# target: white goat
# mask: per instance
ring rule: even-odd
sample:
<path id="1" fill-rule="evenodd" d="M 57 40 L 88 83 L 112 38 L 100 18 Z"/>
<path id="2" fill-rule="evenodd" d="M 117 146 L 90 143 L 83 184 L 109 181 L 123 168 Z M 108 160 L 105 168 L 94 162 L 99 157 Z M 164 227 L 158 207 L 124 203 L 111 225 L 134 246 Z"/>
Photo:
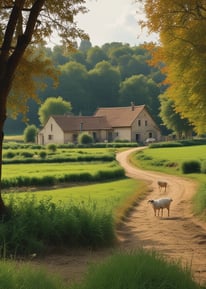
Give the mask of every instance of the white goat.
<path id="1" fill-rule="evenodd" d="M 166 181 L 159 181 L 157 182 L 160 190 L 160 192 L 162 188 L 165 188 L 165 192 L 166 192 L 167 186 L 168 185 Z"/>
<path id="2" fill-rule="evenodd" d="M 161 198 L 163 199 L 151 200 L 147 201 L 153 206 L 155 217 L 156 215 L 157 210 L 158 212 L 158 217 L 159 215 L 160 209 L 161 211 L 161 216 L 163 216 L 163 210 L 165 207 L 168 211 L 168 215 L 169 217 L 170 209 L 170 205 L 172 201 L 172 199 L 170 198 Z"/>

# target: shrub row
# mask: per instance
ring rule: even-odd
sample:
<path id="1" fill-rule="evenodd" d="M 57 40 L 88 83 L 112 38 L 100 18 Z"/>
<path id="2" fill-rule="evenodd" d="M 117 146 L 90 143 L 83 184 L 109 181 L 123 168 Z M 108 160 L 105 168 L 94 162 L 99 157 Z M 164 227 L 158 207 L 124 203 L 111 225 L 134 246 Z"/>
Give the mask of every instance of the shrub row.
<path id="1" fill-rule="evenodd" d="M 116 142 L 109 142 L 99 143 L 85 144 L 87 145 L 81 144 L 77 144 L 71 143 L 59 145 L 55 145 L 57 149 L 58 148 L 106 148 L 110 147 L 114 148 L 117 147 L 135 147 L 139 145 L 135 142 L 122 142 L 118 141 Z M 10 142 L 4 142 L 3 145 L 3 149 L 17 149 L 21 148 L 30 149 L 44 149 L 48 146 L 39 145 L 35 144 L 24 143 Z"/>
<path id="2" fill-rule="evenodd" d="M 66 174 L 59 176 L 44 176 L 40 177 L 24 176 L 19 176 L 15 178 L 3 179 L 2 182 L 2 188 L 4 189 L 12 187 L 34 186 L 49 186 L 56 185 L 61 183 L 76 182 L 90 182 L 105 181 L 113 179 L 117 179 L 125 177 L 125 173 L 123 168 L 114 168 L 111 170 L 106 170 L 98 171 L 93 175 L 88 172 L 84 172 L 77 174 L 74 173 L 70 174 Z"/>
<path id="3" fill-rule="evenodd" d="M 94 247 L 106 245 L 111 245 L 115 239 L 114 221 L 111 213 L 103 209 L 97 208 L 96 204 L 90 201 L 89 206 L 87 204 L 81 203 L 77 205 L 72 204 L 72 201 L 66 206 L 61 203 L 57 204 L 53 203 L 49 198 L 38 201 L 36 199 L 34 196 L 20 199 L 18 197 L 18 202 L 10 197 L 8 204 L 8 211 L 6 216 L 1 220 L 0 227 L 0 255 L 3 256 L 15 255 L 15 256 L 27 254 L 41 253 L 46 252 L 47 249 L 53 247 L 87 246 Z"/>
<path id="4" fill-rule="evenodd" d="M 151 148 L 155 148 L 172 147 L 176 147 L 189 146 L 200 145 L 204 145 L 206 144 L 206 140 L 205 138 L 203 139 L 191 139 L 185 140 L 171 141 L 165 142 L 153 143 L 148 146 Z"/>
<path id="5" fill-rule="evenodd" d="M 82 162 L 101 161 L 106 162 L 115 160 L 115 154 L 95 155 L 89 155 L 69 156 L 58 156 L 60 157 L 54 156 L 49 156 L 49 158 L 47 158 L 47 155 L 43 154 L 43 156 L 41 151 L 40 154 L 41 152 L 40 158 L 33 158 L 29 157 L 22 159 L 24 158 L 14 158 L 15 155 L 13 154 L 12 153 L 13 157 L 10 156 L 9 158 L 3 160 L 3 164 L 7 164 L 30 163 L 52 163 L 73 162 Z M 4 157 L 8 157 L 8 154 L 4 154 Z"/>

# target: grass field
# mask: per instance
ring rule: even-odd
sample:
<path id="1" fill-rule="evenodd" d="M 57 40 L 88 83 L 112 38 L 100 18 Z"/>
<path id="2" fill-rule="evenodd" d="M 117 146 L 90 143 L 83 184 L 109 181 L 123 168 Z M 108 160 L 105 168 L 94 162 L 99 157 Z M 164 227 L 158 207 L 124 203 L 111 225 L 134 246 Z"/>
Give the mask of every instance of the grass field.
<path id="1" fill-rule="evenodd" d="M 4 164 L 2 170 L 2 175 L 3 179 L 5 178 L 9 178 L 21 176 L 26 176 L 30 175 L 35 176 L 55 176 L 64 174 L 68 173 L 89 172 L 93 174 L 99 170 L 108 170 L 113 168 L 118 165 L 115 161 L 113 162 L 96 162 L 88 163 L 84 162 L 80 163 L 53 163 L 31 164 L 7 164 L 9 165 Z"/>
<path id="2" fill-rule="evenodd" d="M 132 154 L 130 158 L 132 162 L 136 165 L 140 167 L 148 170 L 161 171 L 166 173 L 173 174 L 182 175 L 181 166 L 184 161 L 195 160 L 200 161 L 206 160 L 206 148 L 205 144 L 200 146 L 195 146 L 167 148 L 163 148 L 145 149 L 144 151 Z"/>
<path id="3" fill-rule="evenodd" d="M 40 200 L 48 198 L 53 202 L 57 204 L 63 204 L 66 206 L 71 206 L 72 203 L 75 206 L 84 206 L 84 208 L 92 209 L 93 206 L 97 207 L 99 210 L 103 210 L 111 213 L 114 215 L 115 219 L 119 221 L 124 215 L 126 211 L 137 199 L 142 197 L 144 190 L 143 183 L 132 179 L 125 179 L 116 181 L 103 183 L 99 184 L 63 188 L 43 190 L 38 191 L 34 192 L 30 192 L 12 193 L 12 197 L 13 195 L 17 201 L 23 199 L 27 196 L 35 195 L 35 198 L 40 201 Z M 3 197 L 6 202 L 10 199 L 10 194 L 4 192 Z"/>
<path id="4" fill-rule="evenodd" d="M 206 208 L 206 193 L 205 195 L 206 187 L 206 177 L 205 173 L 199 173 L 183 174 L 181 167 L 183 162 L 192 160 L 199 161 L 200 163 L 206 160 L 206 148 L 205 144 L 200 146 L 194 146 L 167 148 L 162 148 L 146 149 L 141 152 L 133 153 L 130 157 L 130 159 L 133 164 L 146 170 L 159 171 L 169 174 L 173 174 L 177 175 L 182 176 L 196 180 L 199 184 L 198 190 L 193 199 L 193 212 L 201 217 L 206 222 L 206 216 L 205 212 Z"/>

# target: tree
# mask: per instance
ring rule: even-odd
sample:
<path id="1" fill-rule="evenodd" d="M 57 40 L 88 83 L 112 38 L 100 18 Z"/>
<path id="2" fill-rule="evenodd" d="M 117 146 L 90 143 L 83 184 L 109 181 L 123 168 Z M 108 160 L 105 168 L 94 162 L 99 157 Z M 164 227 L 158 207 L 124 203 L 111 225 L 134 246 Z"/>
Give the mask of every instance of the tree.
<path id="1" fill-rule="evenodd" d="M 185 138 L 191 137 L 193 128 L 190 124 L 188 120 L 186 119 L 181 118 L 180 114 L 175 112 L 174 106 L 174 102 L 170 99 L 164 97 L 166 96 L 162 95 L 161 94 L 160 99 L 161 107 L 160 116 L 163 122 L 168 129 L 170 129 L 175 132 L 178 137 L 178 138 L 182 138 L 182 136 L 187 137 Z"/>
<path id="2" fill-rule="evenodd" d="M 87 59 L 86 59 L 88 64 L 88 68 L 90 69 L 95 67 L 96 64 L 100 62 L 105 60 L 106 62 L 108 59 L 108 58 L 106 54 L 102 49 L 97 46 L 90 48 L 87 52 Z"/>
<path id="3" fill-rule="evenodd" d="M 53 71 L 50 64 L 47 60 L 42 60 L 48 65 L 36 65 L 36 61 L 41 63 L 41 57 L 36 56 L 36 48 L 38 43 L 44 43 L 45 39 L 52 35 L 53 30 L 58 31 L 63 43 L 69 48 L 74 47 L 74 39 L 78 38 L 87 38 L 84 32 L 78 28 L 74 18 L 79 12 L 86 13 L 86 8 L 82 5 L 86 2 L 83 0 L 73 0 L 69 1 L 59 0 L 1 0 L 0 3 L 0 91 L 0 178 L 1 180 L 2 162 L 3 129 L 9 106 L 11 111 L 16 107 L 20 108 L 24 113 L 26 110 L 26 99 L 31 97 L 37 100 L 35 90 L 37 85 L 32 85 L 29 92 L 28 83 L 34 84 L 34 77 L 48 74 L 53 75 Z M 1 194 L 1 186 L 0 188 L 0 213 L 3 213 L 5 206 Z M 37 71 L 37 66 L 41 70 Z"/>
<path id="4" fill-rule="evenodd" d="M 200 134 L 206 132 L 206 99 L 205 95 L 206 87 L 206 81 L 205 83 L 206 73 L 205 65 L 206 59 L 206 2 L 203 0 L 190 0 L 180 1 L 160 0 L 144 0 L 144 9 L 147 16 L 147 20 L 143 22 L 143 26 L 147 26 L 150 32 L 159 32 L 160 44 L 158 48 L 156 45 L 150 46 L 150 50 L 153 54 L 152 64 L 161 66 L 162 71 L 166 72 L 166 82 L 168 86 L 165 96 L 173 101 L 175 110 L 182 118 L 186 118 L 193 125 L 196 132 Z M 138 3 L 143 1 L 136 0 Z M 162 65 L 164 62 L 165 66 Z"/>
<path id="5" fill-rule="evenodd" d="M 38 113 L 39 115 L 39 119 L 42 125 L 46 125 L 45 124 L 50 116 L 53 115 L 59 115 L 68 114 L 70 113 L 72 108 L 70 102 L 68 102 L 64 101 L 62 97 L 58 96 L 60 97 L 54 98 L 56 97 L 50 97 L 46 99 L 46 100 L 41 106 Z"/>
<path id="6" fill-rule="evenodd" d="M 59 85 L 57 89 L 56 90 L 57 94 L 61 95 L 64 99 L 71 102 L 73 110 L 71 111 L 75 114 L 84 113 L 82 114 L 87 114 L 90 110 L 89 108 L 90 104 L 88 90 L 88 74 L 84 65 L 81 64 L 73 61 L 71 61 L 59 67 L 61 74 L 59 80 Z"/>
<path id="7" fill-rule="evenodd" d="M 91 95 L 92 99 L 91 108 L 93 109 L 93 113 L 97 108 L 97 107 L 104 106 L 102 107 L 114 106 L 117 102 L 117 98 L 120 82 L 120 74 L 118 69 L 113 67 L 110 63 L 106 61 L 102 61 L 97 64 L 93 69 L 89 71 L 89 80 L 91 91 Z"/>
<path id="8" fill-rule="evenodd" d="M 120 105 L 122 106 L 126 106 L 133 102 L 137 105 L 142 105 L 146 104 L 150 111 L 153 115 L 158 114 L 159 103 L 158 98 L 160 92 L 158 87 L 155 82 L 151 79 L 141 74 L 139 75 L 134 75 L 128 78 L 121 83 L 119 92 L 120 98 Z"/>
<path id="9" fill-rule="evenodd" d="M 35 143 L 36 138 L 37 134 L 37 130 L 38 131 L 36 126 L 34 125 L 30 125 L 26 127 L 24 131 L 24 141 L 27 142 Z"/>

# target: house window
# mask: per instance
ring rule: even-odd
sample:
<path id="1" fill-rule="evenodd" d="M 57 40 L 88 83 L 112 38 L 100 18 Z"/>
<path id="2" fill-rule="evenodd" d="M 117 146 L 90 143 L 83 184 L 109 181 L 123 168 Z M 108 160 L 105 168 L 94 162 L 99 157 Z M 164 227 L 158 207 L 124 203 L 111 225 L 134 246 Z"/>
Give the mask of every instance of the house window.
<path id="1" fill-rule="evenodd" d="M 141 120 L 138 120 L 138 126 L 141 126 Z"/>
<path id="2" fill-rule="evenodd" d="M 149 138 L 152 138 L 153 136 L 151 131 L 149 134 Z"/>
<path id="3" fill-rule="evenodd" d="M 53 124 L 51 124 L 51 131 L 53 131 Z"/>
<path id="4" fill-rule="evenodd" d="M 48 140 L 53 140 L 53 135 L 48 135 Z"/>
<path id="5" fill-rule="evenodd" d="M 147 120 L 145 120 L 145 126 L 149 125 L 148 124 Z"/>

